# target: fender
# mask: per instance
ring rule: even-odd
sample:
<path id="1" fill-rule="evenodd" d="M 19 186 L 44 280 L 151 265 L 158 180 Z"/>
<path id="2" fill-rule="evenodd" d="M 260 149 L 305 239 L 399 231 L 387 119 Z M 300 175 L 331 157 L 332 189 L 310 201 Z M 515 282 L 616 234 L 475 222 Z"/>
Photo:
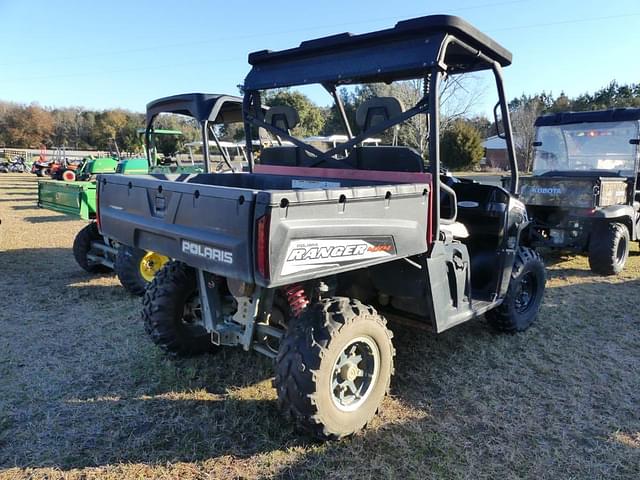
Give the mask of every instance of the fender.
<path id="1" fill-rule="evenodd" d="M 603 219 L 610 219 L 626 217 L 630 221 L 634 216 L 634 210 L 632 206 L 628 205 L 613 205 L 611 206 L 603 207 L 596 209 L 593 215 L 594 218 Z"/>
<path id="2" fill-rule="evenodd" d="M 638 240 L 638 226 L 635 220 L 636 213 L 632 205 L 613 205 L 612 206 L 604 207 L 596 210 L 593 215 L 594 219 L 618 220 L 626 225 L 629 229 L 631 240 Z"/>

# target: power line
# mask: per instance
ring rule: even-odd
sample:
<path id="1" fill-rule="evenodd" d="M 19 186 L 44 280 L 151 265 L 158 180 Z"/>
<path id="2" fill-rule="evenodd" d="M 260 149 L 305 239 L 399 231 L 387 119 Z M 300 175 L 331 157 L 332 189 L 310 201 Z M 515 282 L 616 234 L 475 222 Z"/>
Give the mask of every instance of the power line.
<path id="1" fill-rule="evenodd" d="M 247 39 L 281 35 L 330 28 L 346 27 L 356 25 L 369 24 L 389 20 L 398 20 L 398 15 L 334 24 L 317 25 L 294 29 L 241 35 L 221 37 L 177 43 L 153 45 L 144 47 L 115 50 L 103 52 L 93 53 L 89 55 L 79 55 L 58 57 L 28 61 L 5 63 L 0 65 L 5 67 L 49 63 L 54 63 L 59 61 L 89 58 L 116 56 L 131 53 L 137 53 L 161 50 L 165 49 L 183 47 L 189 47 L 216 43 L 221 41 L 230 42 Z M 449 11 L 458 12 L 530 2 L 534 0 L 506 0 L 502 1 L 482 4 L 456 8 Z M 422 11 L 405 14 L 402 17 L 409 18 L 416 15 L 426 15 L 436 13 Z"/>
<path id="2" fill-rule="evenodd" d="M 60 74 L 15 78 L 10 78 L 6 76 L 0 79 L 0 83 L 35 80 L 42 80 L 58 78 L 69 78 L 91 76 L 113 73 L 123 73 L 135 71 L 140 71 L 162 69 L 169 69 L 182 66 L 188 66 L 201 64 L 201 59 L 187 62 L 175 63 L 167 65 L 158 65 L 105 70 L 67 74 Z M 640 16 L 640 13 L 629 13 L 617 15 L 593 17 L 587 18 L 534 24 L 500 28 L 487 30 L 488 33 L 513 30 L 520 30 L 534 28 L 573 24 Z M 216 59 L 216 63 L 221 63 L 239 61 L 238 57 L 222 59 Z M 506 3 L 516 3 L 530 0 L 518 0 L 509 2 L 501 2 L 501 4 Z M 366 22 L 371 22 L 374 20 L 369 20 Z M 475 7 L 480 9 L 480 6 Z M 306 31 L 310 29 L 303 29 Z"/>
<path id="3" fill-rule="evenodd" d="M 503 28 L 487 30 L 487 32 L 495 32 L 515 30 L 561 25 L 581 23 L 622 18 L 633 17 L 640 16 L 640 13 L 630 13 L 628 14 L 622 14 L 618 15 L 594 17 L 590 18 L 568 20 L 564 21 L 560 21 L 520 26 L 503 27 Z"/>

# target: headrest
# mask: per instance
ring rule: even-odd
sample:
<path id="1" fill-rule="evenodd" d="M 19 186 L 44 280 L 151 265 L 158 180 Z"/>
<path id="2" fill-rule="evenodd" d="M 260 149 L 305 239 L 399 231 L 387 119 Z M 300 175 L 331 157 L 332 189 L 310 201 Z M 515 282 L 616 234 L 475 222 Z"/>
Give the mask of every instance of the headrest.
<path id="1" fill-rule="evenodd" d="M 299 122 L 299 116 L 297 112 L 293 107 L 287 106 L 273 106 L 268 109 L 265 115 L 265 123 L 269 124 L 286 132 L 292 130 Z"/>
<path id="2" fill-rule="evenodd" d="M 356 112 L 356 122 L 362 131 L 366 131 L 375 125 L 397 116 L 401 114 L 404 110 L 400 101 L 394 97 L 372 97 L 360 104 Z"/>

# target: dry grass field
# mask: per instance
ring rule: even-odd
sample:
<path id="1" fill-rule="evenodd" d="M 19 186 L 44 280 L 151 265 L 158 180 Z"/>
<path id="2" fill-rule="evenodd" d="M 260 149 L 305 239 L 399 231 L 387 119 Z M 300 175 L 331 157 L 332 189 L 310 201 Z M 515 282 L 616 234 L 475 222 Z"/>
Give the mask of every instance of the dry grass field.
<path id="1" fill-rule="evenodd" d="M 537 323 L 526 333 L 515 335 L 492 334 L 484 321 L 471 322 L 438 336 L 393 325 L 398 356 L 392 393 L 371 428 L 353 438 L 333 443 L 319 443 L 297 431 L 277 412 L 270 361 L 258 355 L 228 349 L 215 356 L 176 361 L 164 357 L 148 340 L 138 317 L 140 299 L 128 296 L 112 275 L 89 276 L 74 263 L 70 246 L 83 223 L 36 207 L 36 180 L 29 174 L 0 174 L 0 467 L 0 478 L 107 478 L 111 479 L 176 478 L 191 479 L 256 478 L 555 479 L 640 479 L 640 255 L 635 244 L 626 272 L 617 278 L 600 278 L 590 274 L 585 257 L 548 257 L 549 277 L 546 298 Z"/>

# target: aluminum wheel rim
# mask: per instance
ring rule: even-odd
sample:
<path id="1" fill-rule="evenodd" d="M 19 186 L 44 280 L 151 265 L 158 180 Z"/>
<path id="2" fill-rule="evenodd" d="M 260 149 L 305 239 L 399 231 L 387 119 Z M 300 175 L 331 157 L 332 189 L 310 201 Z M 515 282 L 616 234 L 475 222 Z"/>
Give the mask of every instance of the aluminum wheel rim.
<path id="1" fill-rule="evenodd" d="M 367 399 L 375 387 L 379 375 L 380 363 L 380 351 L 375 341 L 367 336 L 361 336 L 350 341 L 342 350 L 334 362 L 330 382 L 331 397 L 334 404 L 339 410 L 348 412 L 357 410 Z"/>

